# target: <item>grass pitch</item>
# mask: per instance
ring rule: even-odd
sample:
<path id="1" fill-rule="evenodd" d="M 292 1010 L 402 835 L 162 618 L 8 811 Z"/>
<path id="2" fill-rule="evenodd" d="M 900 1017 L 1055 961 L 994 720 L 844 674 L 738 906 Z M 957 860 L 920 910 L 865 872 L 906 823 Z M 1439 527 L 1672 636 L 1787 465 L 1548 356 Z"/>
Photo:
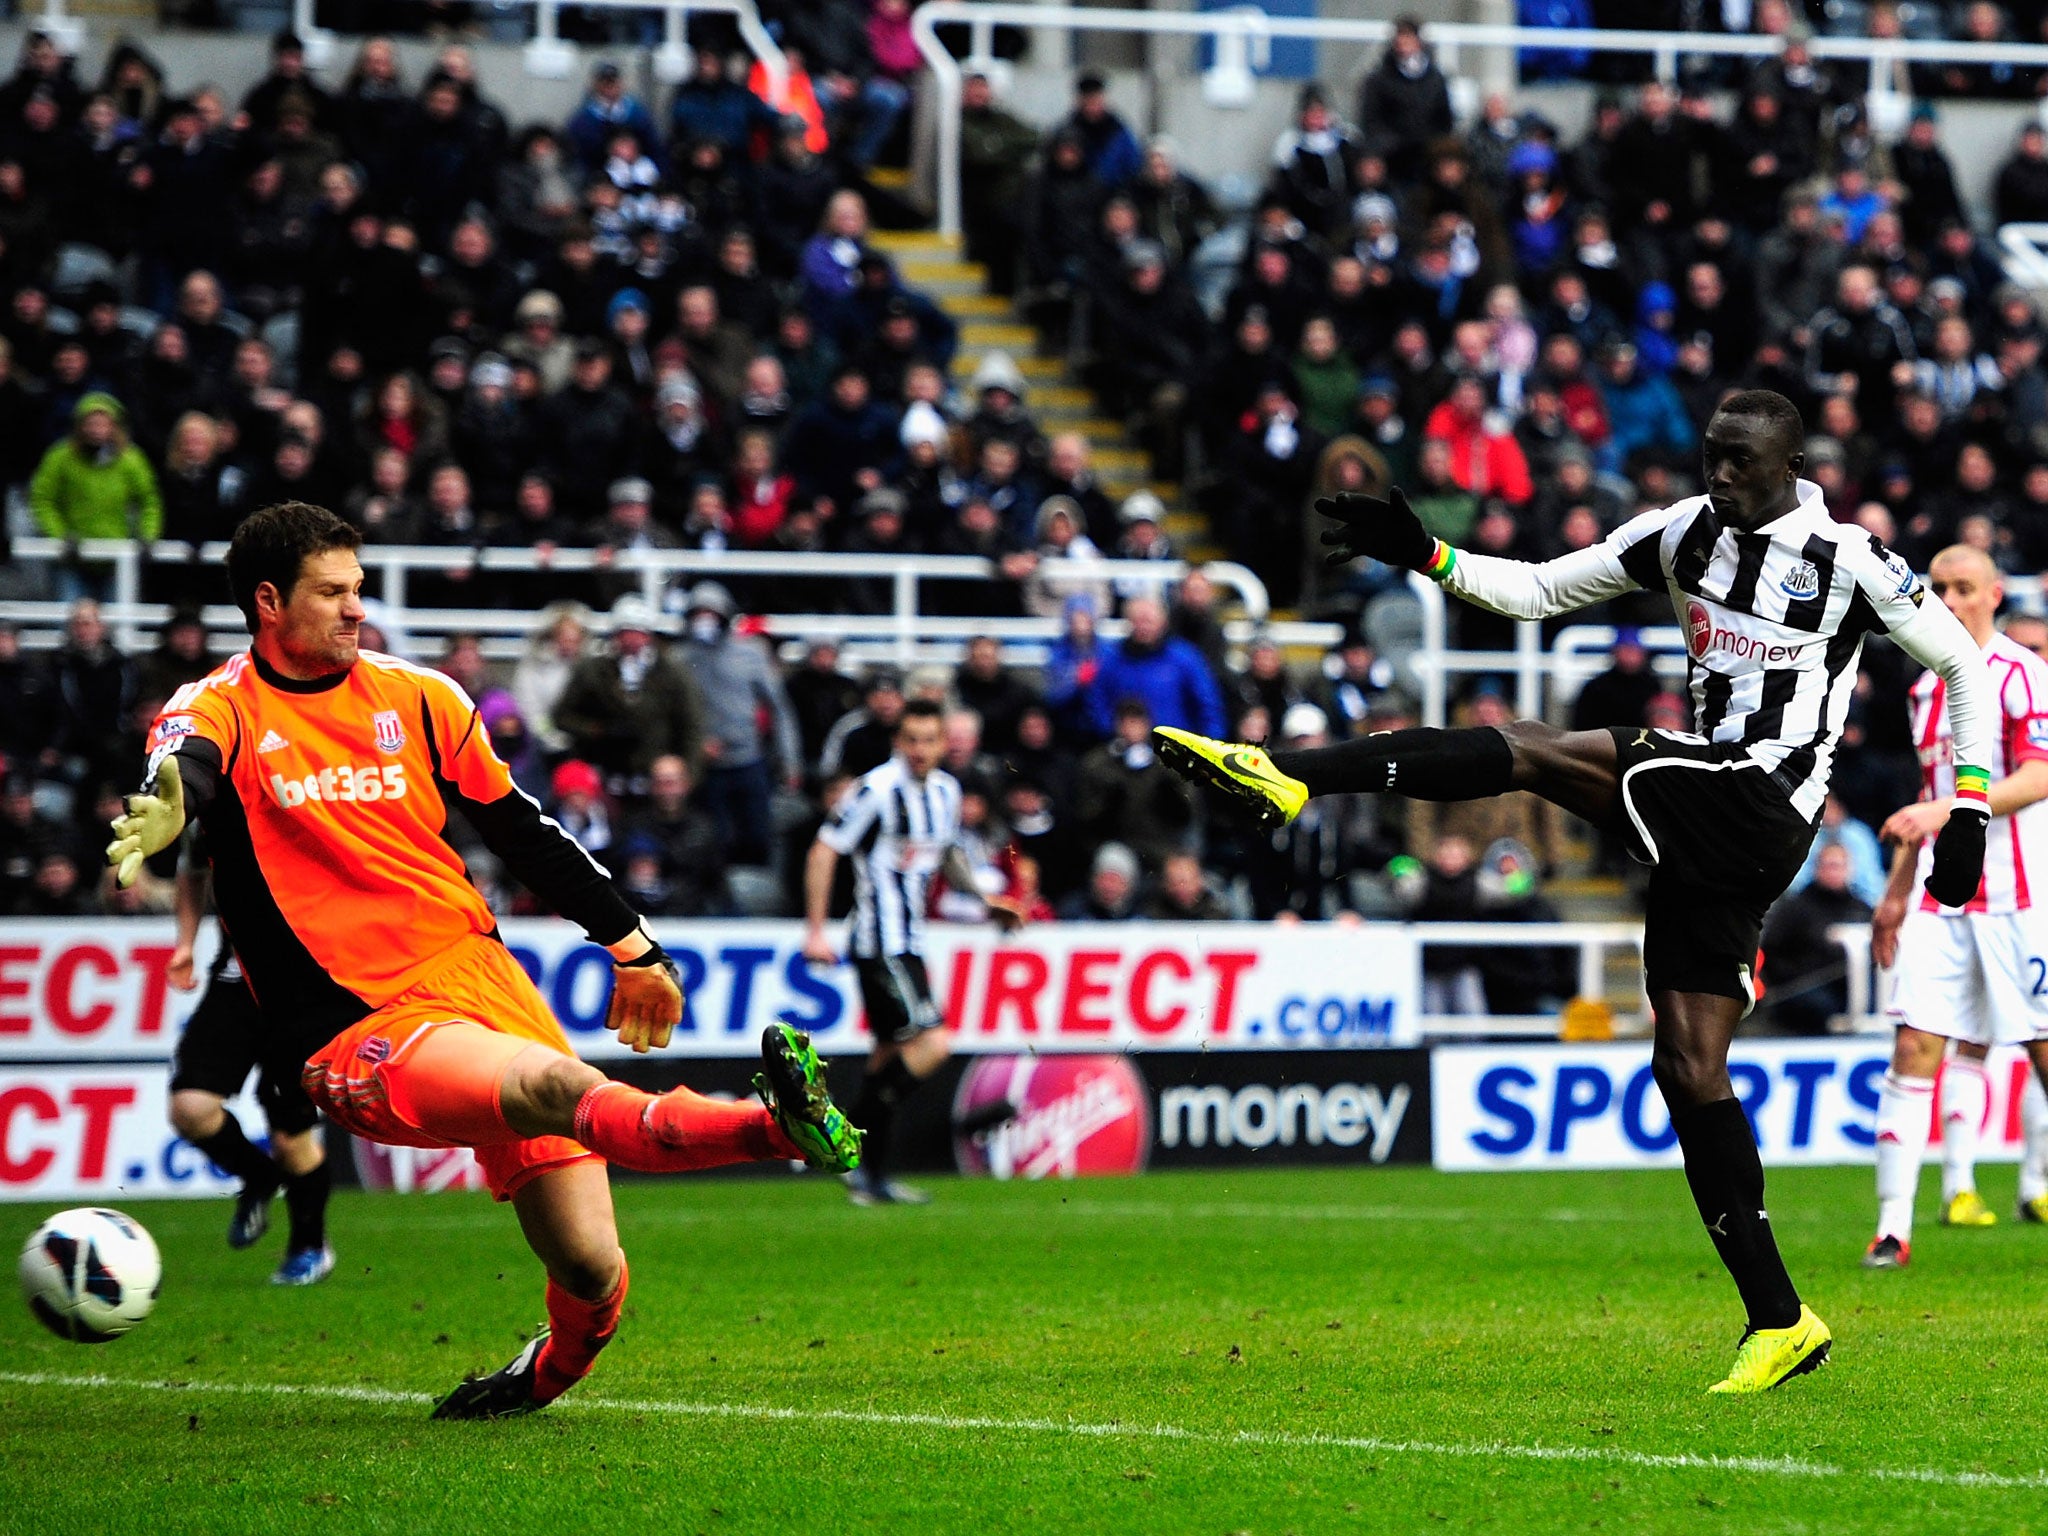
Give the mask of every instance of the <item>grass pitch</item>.
<path id="1" fill-rule="evenodd" d="M 499 1424 L 429 1424 L 427 1405 L 467 1371 L 497 1368 L 542 1315 L 539 1279 L 509 1213 L 480 1196 L 338 1197 L 331 1221 L 342 1263 L 329 1283 L 302 1293 L 265 1284 L 278 1239 L 249 1255 L 224 1248 L 225 1204 L 136 1204 L 165 1252 L 166 1286 L 155 1316 L 131 1337 L 98 1349 L 56 1342 L 11 1302 L 0 1313 L 0 1530 L 123 1532 L 948 1532 L 1759 1531 L 2047 1532 L 2048 1230 L 2011 1225 L 1962 1233 L 1923 1225 L 1911 1270 L 1870 1275 L 1856 1266 L 1870 1224 L 1870 1174 L 1861 1168 L 1773 1172 L 1773 1217 L 1796 1279 L 1836 1332 L 1835 1364 L 1759 1400 L 1703 1396 L 1731 1359 L 1741 1318 L 1677 1174 L 1456 1175 L 1390 1170 L 1186 1175 L 1065 1184 L 938 1183 L 931 1208 L 856 1211 L 822 1179 L 625 1183 L 618 1196 L 634 1282 L 622 1333 L 591 1379 L 547 1414 Z M 2009 1211 L 2012 1171 L 1990 1169 L 1986 1199 Z M 23 1235 L 46 1210 L 12 1207 L 3 1230 Z"/>

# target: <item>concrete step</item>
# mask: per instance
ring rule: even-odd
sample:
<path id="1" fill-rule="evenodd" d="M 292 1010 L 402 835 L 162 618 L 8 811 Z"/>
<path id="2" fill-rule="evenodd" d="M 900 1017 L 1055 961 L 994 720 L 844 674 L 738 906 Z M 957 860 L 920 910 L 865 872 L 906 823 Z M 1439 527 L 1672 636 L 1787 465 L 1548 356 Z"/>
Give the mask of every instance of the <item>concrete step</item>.
<path id="1" fill-rule="evenodd" d="M 1109 419 L 1078 414 L 1064 415 L 1057 411 L 1038 410 L 1035 390 L 1026 403 L 1033 417 L 1048 436 L 1078 432 L 1092 444 L 1102 446 L 1121 446 L 1127 441 L 1122 423 Z"/>
<path id="2" fill-rule="evenodd" d="M 877 248 L 899 256 L 915 255 L 929 260 L 956 259 L 960 248 L 959 237 L 949 237 L 932 230 L 899 231 L 887 230 L 874 230 L 867 235 L 867 243 Z"/>
<path id="3" fill-rule="evenodd" d="M 926 286 L 925 291 L 946 314 L 961 320 L 1001 319 L 1012 316 L 1014 311 L 1006 300 L 998 296 L 977 292 L 936 290 Z"/>
<path id="4" fill-rule="evenodd" d="M 1547 883 L 1543 890 L 1557 905 L 1564 921 L 1629 921 L 1640 915 L 1636 901 L 1625 881 L 1615 877 L 1599 875 L 1562 876 Z"/>
<path id="5" fill-rule="evenodd" d="M 1078 413 L 1089 415 L 1096 409 L 1093 394 L 1082 386 L 1067 384 L 1054 384 L 1033 387 L 1028 404 L 1034 413 L 1060 416 L 1064 419 Z"/>
<path id="6" fill-rule="evenodd" d="M 1043 380 L 1049 383 L 1064 379 L 1065 374 L 1063 359 L 1040 357 L 1012 352 L 1010 356 L 1027 379 L 1034 382 L 1034 395 L 1036 391 L 1035 381 Z M 980 366 L 986 354 L 985 350 L 962 350 L 955 356 L 952 366 L 952 376 L 963 382 L 971 378 Z M 1007 352 L 1009 348 L 999 348 Z"/>
<path id="7" fill-rule="evenodd" d="M 1030 326 L 1019 321 L 971 321 L 961 327 L 961 345 L 985 349 L 1002 349 L 1016 356 L 1034 351 L 1038 344 L 1038 333 Z M 1065 360 L 1059 360 L 1063 373 Z"/>
<path id="8" fill-rule="evenodd" d="M 909 286 L 924 288 L 946 284 L 971 284 L 974 292 L 986 292 L 987 273 L 984 265 L 952 258 L 941 253 L 904 257 L 896 262 L 898 273 Z"/>
<path id="9" fill-rule="evenodd" d="M 1096 455 L 1095 469 L 1106 491 L 1119 497 L 1141 488 L 1152 488 L 1170 507 L 1179 504 L 1178 487 L 1174 496 L 1168 496 L 1150 481 L 1147 457 L 1138 449 L 1129 449 L 1127 454 L 1134 455 L 1136 460 L 1121 458 L 1107 465 L 1101 462 L 1101 455 Z"/>
<path id="10" fill-rule="evenodd" d="M 982 284 L 970 278 L 945 278 L 934 280 L 906 280 L 906 287 L 945 308 L 953 299 L 977 299 L 985 297 Z M 999 313 L 1009 313 L 1005 309 Z"/>

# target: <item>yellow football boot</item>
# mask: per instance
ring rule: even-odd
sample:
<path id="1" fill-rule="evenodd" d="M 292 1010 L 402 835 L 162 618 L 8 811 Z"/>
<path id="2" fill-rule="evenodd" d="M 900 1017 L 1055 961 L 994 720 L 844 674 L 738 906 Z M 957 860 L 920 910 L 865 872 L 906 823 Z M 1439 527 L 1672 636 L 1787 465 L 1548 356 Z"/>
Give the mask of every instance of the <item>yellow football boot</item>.
<path id="1" fill-rule="evenodd" d="M 1160 759 L 1180 775 L 1206 784 L 1243 805 L 1263 827 L 1277 828 L 1291 822 L 1305 806 L 1309 797 L 1306 785 L 1278 771 L 1261 746 L 1224 742 L 1174 727 L 1156 727 L 1153 733 Z"/>
<path id="2" fill-rule="evenodd" d="M 1942 1225 L 1960 1227 L 1989 1227 L 1998 1223 L 1996 1213 L 1986 1204 L 1975 1190 L 1966 1190 L 1959 1193 L 1944 1205 L 1938 1218 Z"/>
<path id="3" fill-rule="evenodd" d="M 1710 1393 L 1725 1394 L 1760 1393 L 1820 1366 L 1828 1359 L 1832 1336 L 1826 1324 L 1804 1303 L 1797 1322 L 1786 1329 L 1752 1329 L 1744 1335 L 1728 1377 L 1708 1389 Z"/>

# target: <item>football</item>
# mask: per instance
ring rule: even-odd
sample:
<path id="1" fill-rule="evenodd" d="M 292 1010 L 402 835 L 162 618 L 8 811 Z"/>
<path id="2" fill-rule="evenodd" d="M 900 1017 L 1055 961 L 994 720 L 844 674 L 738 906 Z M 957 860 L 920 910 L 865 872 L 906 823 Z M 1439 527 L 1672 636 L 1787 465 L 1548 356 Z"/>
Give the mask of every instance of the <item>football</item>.
<path id="1" fill-rule="evenodd" d="M 76 1208 L 53 1215 L 32 1233 L 22 1249 L 19 1270 L 24 1297 L 32 1313 L 57 1336 L 80 1343 L 105 1343 L 126 1333 L 146 1319 L 154 1305 L 162 1278 L 158 1248 L 147 1230 L 123 1212 L 105 1208 Z"/>

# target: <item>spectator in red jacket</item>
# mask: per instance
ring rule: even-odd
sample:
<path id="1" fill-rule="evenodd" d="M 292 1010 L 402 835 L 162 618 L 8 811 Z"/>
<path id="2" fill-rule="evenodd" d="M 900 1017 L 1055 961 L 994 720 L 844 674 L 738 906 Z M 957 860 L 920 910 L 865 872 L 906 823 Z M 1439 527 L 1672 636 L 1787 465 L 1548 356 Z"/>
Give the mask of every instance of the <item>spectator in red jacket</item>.
<path id="1" fill-rule="evenodd" d="M 1458 486 L 1477 495 L 1498 495 L 1517 507 L 1529 501 L 1534 489 L 1527 461 L 1519 444 L 1505 427 L 1489 418 L 1484 387 L 1478 379 L 1470 376 L 1458 379 L 1447 398 L 1431 411 L 1425 426 L 1425 439 L 1442 440 L 1450 446 L 1452 477 Z"/>

